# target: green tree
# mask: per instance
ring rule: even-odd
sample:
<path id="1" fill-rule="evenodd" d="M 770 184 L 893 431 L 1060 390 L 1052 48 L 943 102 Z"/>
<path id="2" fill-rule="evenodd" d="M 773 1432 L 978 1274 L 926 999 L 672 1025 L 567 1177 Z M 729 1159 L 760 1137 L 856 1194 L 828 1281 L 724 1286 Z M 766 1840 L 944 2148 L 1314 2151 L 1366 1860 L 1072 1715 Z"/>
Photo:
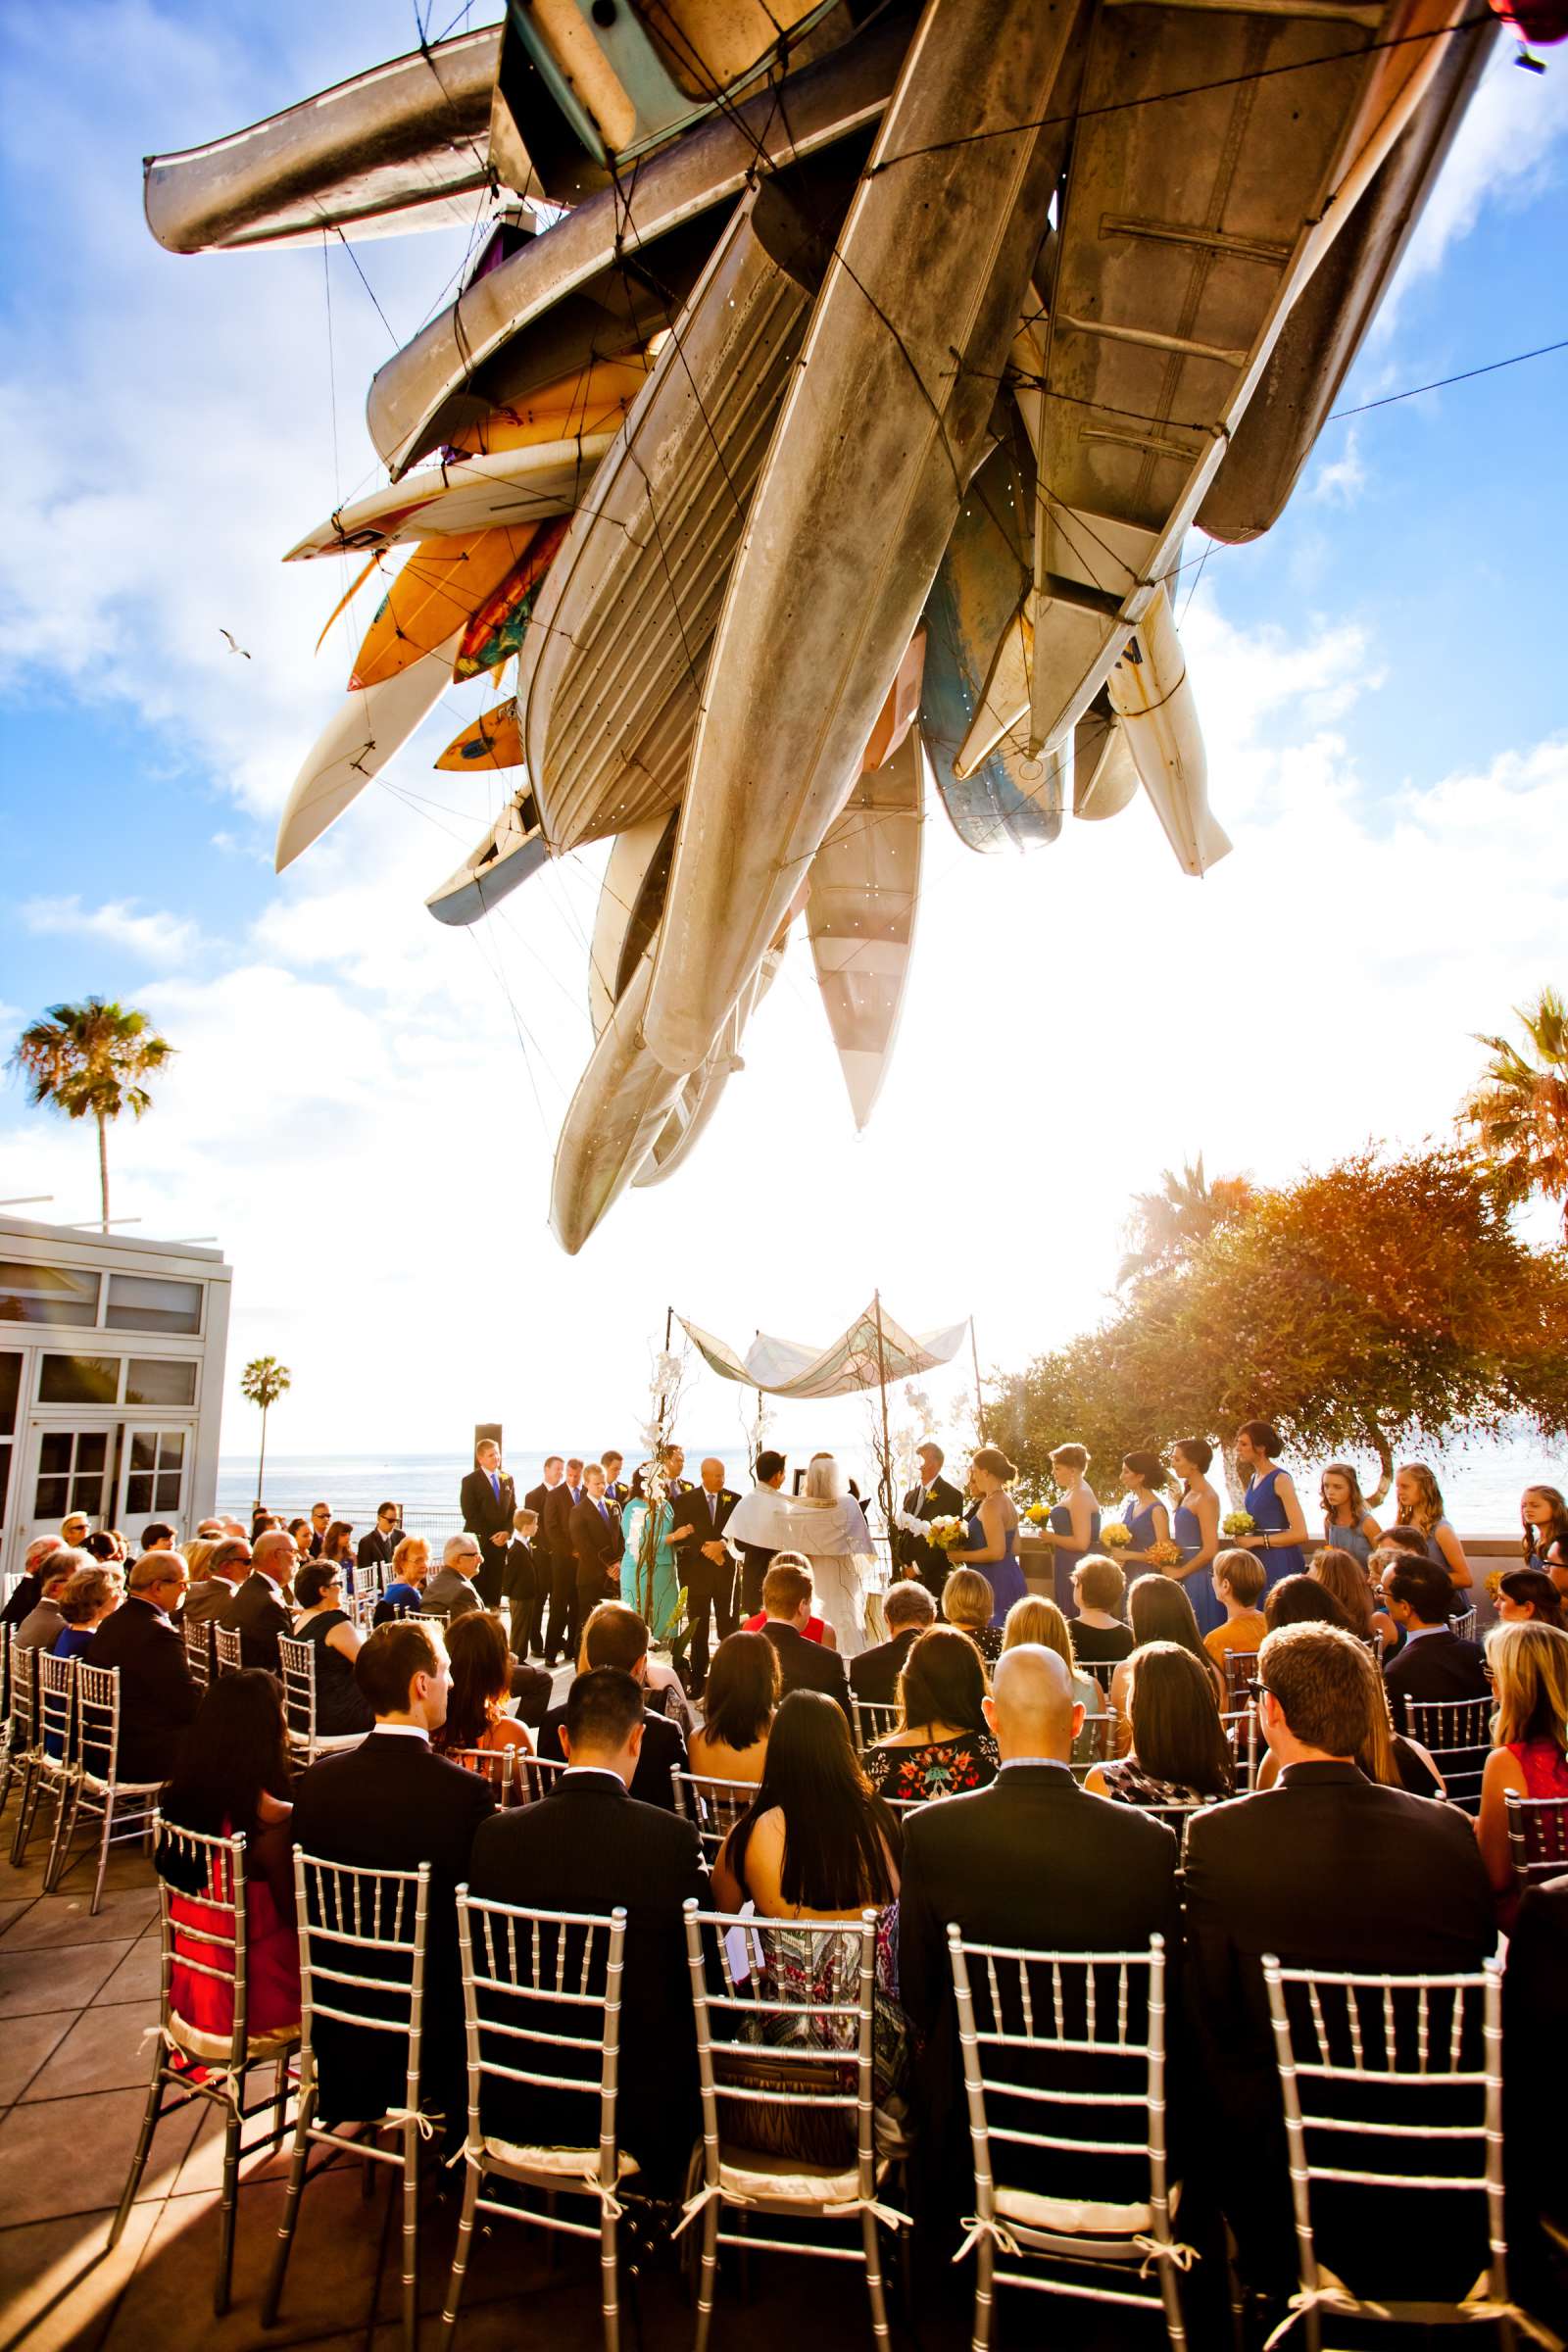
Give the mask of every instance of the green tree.
<path id="1" fill-rule="evenodd" d="M 262 1434 L 256 1497 L 261 1500 L 264 1494 L 265 1455 L 268 1414 L 270 1408 L 291 1386 L 291 1371 L 273 1356 L 266 1355 L 247 1362 L 240 1377 L 240 1388 L 243 1396 L 260 1408 L 262 1415 Z"/>
<path id="2" fill-rule="evenodd" d="M 141 1081 L 165 1068 L 175 1050 L 151 1028 L 146 1014 L 95 997 L 79 1004 L 60 1004 L 23 1031 L 11 1057 L 12 1064 L 27 1078 L 33 1105 L 49 1104 L 74 1120 L 90 1114 L 97 1124 L 103 1229 L 109 1227 L 108 1125 L 127 1109 L 138 1121 L 151 1106 L 151 1096 Z"/>
<path id="3" fill-rule="evenodd" d="M 1391 1476 L 1395 1448 L 1410 1441 L 1495 1434 L 1522 1418 L 1548 1440 L 1568 1431 L 1568 1249 L 1533 1250 L 1515 1237 L 1489 1174 L 1460 1151 L 1431 1150 L 1387 1160 L 1368 1151 L 1284 1190 L 1257 1193 L 1245 1214 L 1217 1229 L 1179 1269 L 1146 1278 L 1105 1327 L 1038 1361 L 1006 1384 L 991 1417 L 1032 1482 L 1049 1487 L 1049 1448 L 1071 1438 L 1089 1446 L 1102 1471 L 1133 1446 L 1166 1446 L 1183 1436 L 1202 1435 L 1221 1446 L 1231 1476 L 1237 1428 L 1254 1414 L 1273 1420 L 1292 1446 L 1310 1453 L 1369 1450 Z"/>
<path id="4" fill-rule="evenodd" d="M 1212 1233 L 1245 1213 L 1252 1199 L 1252 1188 L 1244 1177 L 1219 1178 L 1207 1181 L 1201 1152 L 1195 1163 L 1183 1165 L 1180 1171 L 1162 1170 L 1158 1191 L 1135 1196 L 1124 1233 L 1130 1248 L 1118 1270 L 1117 1288 L 1183 1265 Z"/>
<path id="5" fill-rule="evenodd" d="M 1559 1205 L 1568 1237 L 1568 1011 L 1559 993 L 1545 987 L 1533 1007 L 1515 1008 L 1529 1047 L 1526 1053 L 1501 1036 L 1482 1035 L 1475 1040 L 1492 1054 L 1481 1080 L 1461 1107 L 1460 1124 L 1469 1128 L 1506 1204 L 1520 1202 L 1538 1191 Z"/>

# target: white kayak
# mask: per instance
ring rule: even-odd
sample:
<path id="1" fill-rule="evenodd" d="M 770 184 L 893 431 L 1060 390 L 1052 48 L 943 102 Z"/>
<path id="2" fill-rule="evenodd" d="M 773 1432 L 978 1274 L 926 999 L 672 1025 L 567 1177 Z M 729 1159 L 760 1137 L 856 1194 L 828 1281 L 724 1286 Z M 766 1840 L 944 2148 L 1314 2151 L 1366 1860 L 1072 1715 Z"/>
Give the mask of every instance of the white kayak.
<path id="1" fill-rule="evenodd" d="M 426 908 L 437 920 L 452 926 L 468 925 L 482 918 L 546 862 L 549 854 L 530 790 L 526 787 L 514 796 L 473 852 L 425 900 Z"/>
<path id="2" fill-rule="evenodd" d="M 685 1161 L 710 1123 L 730 1078 L 745 1069 L 741 1050 L 750 1017 L 773 984 L 787 949 L 787 933 L 765 954 L 754 979 L 730 1012 L 714 1050 L 705 1066 L 685 1081 L 674 1108 L 632 1183 L 640 1190 L 666 1180 Z"/>
<path id="3" fill-rule="evenodd" d="M 1206 760 L 1195 696 L 1165 590 L 1160 587 L 1147 609 L 1107 680 L 1110 703 L 1121 718 L 1133 764 L 1184 872 L 1200 876 L 1230 852 L 1231 844 L 1207 807 Z"/>
<path id="4" fill-rule="evenodd" d="M 816 977 L 858 1130 L 867 1124 L 891 1060 L 905 995 L 918 902 L 923 829 L 923 760 L 919 732 L 912 728 L 882 767 L 861 776 L 812 862 L 806 914 Z"/>
<path id="5" fill-rule="evenodd" d="M 1093 821 L 1104 820 L 1122 812 L 1138 791 L 1139 775 L 1129 746 L 1126 729 L 1111 705 L 1107 693 L 1100 695 L 1076 724 L 1073 742 L 1072 812 L 1075 818 Z"/>
<path id="6" fill-rule="evenodd" d="M 275 870 L 283 872 L 353 802 L 378 774 L 433 708 L 452 681 L 453 667 L 467 625 L 466 620 L 440 644 L 383 682 L 350 692 L 309 752 L 293 783 L 279 822 L 275 852 Z"/>
<path id="7" fill-rule="evenodd" d="M 645 1024 L 649 1046 L 681 1075 L 701 1065 L 854 784 L 875 719 L 913 632 L 981 448 L 1065 142 L 1065 124 L 1046 118 L 1078 12 L 1020 0 L 929 0 L 836 246 L 763 467 L 714 640 Z"/>
<path id="8" fill-rule="evenodd" d="M 528 524 L 568 514 L 581 502 L 594 469 L 612 444 L 613 435 L 603 431 L 482 456 L 454 456 L 337 511 L 302 538 L 282 560 L 293 562 L 352 552 L 371 553 L 404 542 L 469 533 L 492 526 Z"/>

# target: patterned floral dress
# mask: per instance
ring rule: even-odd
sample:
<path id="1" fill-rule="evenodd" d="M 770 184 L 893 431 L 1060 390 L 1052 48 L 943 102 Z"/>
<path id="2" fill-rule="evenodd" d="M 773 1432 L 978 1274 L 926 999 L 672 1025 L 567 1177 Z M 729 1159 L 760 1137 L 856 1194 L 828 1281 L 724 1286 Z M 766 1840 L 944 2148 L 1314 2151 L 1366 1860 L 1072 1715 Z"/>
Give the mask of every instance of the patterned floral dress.
<path id="1" fill-rule="evenodd" d="M 919 1746 L 885 1744 L 873 1747 L 864 1759 L 867 1776 L 875 1792 L 887 1799 L 920 1800 L 944 1797 L 984 1788 L 994 1781 L 1001 1764 L 996 1740 L 986 1731 Z"/>

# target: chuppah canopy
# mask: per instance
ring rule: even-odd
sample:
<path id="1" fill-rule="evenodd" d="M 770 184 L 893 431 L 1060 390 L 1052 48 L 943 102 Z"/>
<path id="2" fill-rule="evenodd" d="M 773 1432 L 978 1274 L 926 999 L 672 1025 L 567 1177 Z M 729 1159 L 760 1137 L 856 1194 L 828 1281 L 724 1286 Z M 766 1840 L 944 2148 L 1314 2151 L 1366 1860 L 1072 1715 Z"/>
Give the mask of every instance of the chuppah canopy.
<path id="1" fill-rule="evenodd" d="M 874 1300 L 839 1337 L 819 1348 L 760 1333 L 744 1356 L 683 1316 L 678 1320 L 709 1365 L 722 1377 L 773 1396 L 818 1400 L 852 1394 L 894 1382 L 951 1361 L 960 1348 L 968 1321 L 917 1336 L 908 1334 Z"/>

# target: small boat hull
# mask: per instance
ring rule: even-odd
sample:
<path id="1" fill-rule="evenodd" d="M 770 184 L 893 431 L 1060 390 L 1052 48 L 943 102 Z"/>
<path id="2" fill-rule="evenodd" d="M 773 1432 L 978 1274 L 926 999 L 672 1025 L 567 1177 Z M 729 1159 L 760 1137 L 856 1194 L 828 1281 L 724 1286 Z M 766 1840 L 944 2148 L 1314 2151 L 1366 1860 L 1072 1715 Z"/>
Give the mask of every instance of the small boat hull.
<path id="1" fill-rule="evenodd" d="M 807 920 L 816 977 L 858 1130 L 867 1124 L 891 1060 L 905 995 L 918 902 L 924 823 L 922 753 L 918 731 L 909 731 L 885 764 L 861 776 L 809 869 Z"/>
<path id="2" fill-rule="evenodd" d="M 355 658 L 350 680 L 351 690 L 378 686 L 425 656 L 432 647 L 457 632 L 456 662 L 472 617 L 526 555 L 535 536 L 531 525 L 516 529 L 505 527 L 433 540 L 414 549 L 394 575 Z"/>
<path id="3" fill-rule="evenodd" d="M 275 870 L 282 872 L 350 807 L 414 732 L 451 683 L 452 666 L 462 635 L 461 628 L 383 682 L 351 693 L 312 748 L 296 777 L 280 819 L 275 852 Z"/>
<path id="4" fill-rule="evenodd" d="M 1195 696 L 1164 588 L 1158 590 L 1108 678 L 1108 697 L 1122 723 L 1132 760 L 1183 872 L 1198 877 L 1229 853 L 1231 844 L 1207 808 L 1206 760 Z"/>
<path id="5" fill-rule="evenodd" d="M 1139 788 L 1139 774 L 1130 750 L 1126 732 L 1106 693 L 1101 694 L 1077 723 L 1073 746 L 1073 815 L 1080 820 L 1101 821 L 1122 813 Z"/>
<path id="6" fill-rule="evenodd" d="M 544 864 L 549 855 L 530 793 L 525 790 L 515 796 L 470 857 L 426 898 L 426 906 L 435 919 L 454 927 L 476 923 Z"/>
<path id="7" fill-rule="evenodd" d="M 305 535 L 283 560 L 296 562 L 352 552 L 375 552 L 408 541 L 426 541 L 502 526 L 525 528 L 571 512 L 579 502 L 595 467 L 611 445 L 612 434 L 603 431 L 489 456 L 450 457 L 428 473 L 410 477 L 337 512 Z"/>

